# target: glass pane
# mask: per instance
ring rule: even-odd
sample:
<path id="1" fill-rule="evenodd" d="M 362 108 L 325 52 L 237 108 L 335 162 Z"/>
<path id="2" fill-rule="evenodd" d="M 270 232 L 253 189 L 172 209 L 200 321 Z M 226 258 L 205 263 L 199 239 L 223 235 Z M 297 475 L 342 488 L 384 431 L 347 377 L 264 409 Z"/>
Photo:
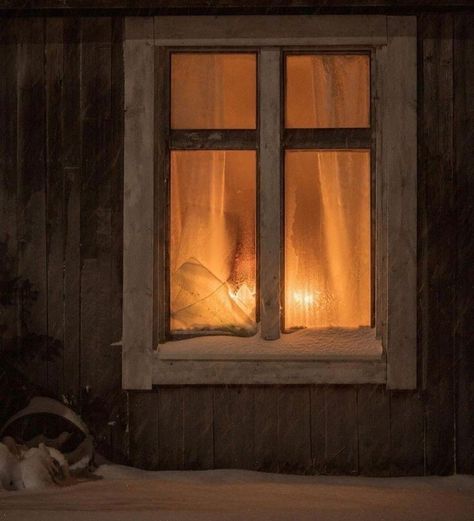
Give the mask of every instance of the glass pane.
<path id="1" fill-rule="evenodd" d="M 303 151 L 286 151 L 285 160 L 285 328 L 316 327 L 354 327 L 370 325 L 370 155 L 368 150 L 358 151 Z"/>
<path id="2" fill-rule="evenodd" d="M 171 128 L 179 129 L 256 129 L 256 54 L 176 53 L 171 56 Z"/>
<path id="3" fill-rule="evenodd" d="M 171 322 L 170 327 L 172 333 L 223 333 L 248 336 L 256 332 L 255 311 L 256 269 L 256 151 L 172 151 L 171 156 L 171 226 L 170 249 Z"/>
<path id="4" fill-rule="evenodd" d="M 346 128 L 369 127 L 370 86 L 370 64 L 369 57 L 364 55 L 298 55 L 286 57 L 286 108 L 285 123 L 287 128 Z"/>

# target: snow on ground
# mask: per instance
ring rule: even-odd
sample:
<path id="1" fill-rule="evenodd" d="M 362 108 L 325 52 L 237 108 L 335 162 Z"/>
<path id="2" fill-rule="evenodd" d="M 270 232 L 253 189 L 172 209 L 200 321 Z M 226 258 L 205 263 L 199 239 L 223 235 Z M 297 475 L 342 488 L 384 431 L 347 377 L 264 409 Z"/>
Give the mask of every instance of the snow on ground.
<path id="1" fill-rule="evenodd" d="M 96 473 L 104 479 L 83 482 L 69 487 L 34 491 L 0 492 L 0 521 L 246 521 L 474 521 L 474 476 L 429 477 L 421 478 L 381 478 L 278 475 L 236 470 L 150 472 L 116 465 L 102 465 Z"/>

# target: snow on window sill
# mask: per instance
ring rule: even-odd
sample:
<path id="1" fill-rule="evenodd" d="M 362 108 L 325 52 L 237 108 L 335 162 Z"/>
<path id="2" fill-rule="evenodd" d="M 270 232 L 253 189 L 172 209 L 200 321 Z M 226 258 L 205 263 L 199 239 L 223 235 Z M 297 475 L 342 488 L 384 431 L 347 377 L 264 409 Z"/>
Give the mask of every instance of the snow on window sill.
<path id="1" fill-rule="evenodd" d="M 211 360 L 234 361 L 280 360 L 302 361 L 306 360 L 345 361 L 372 361 L 381 360 L 383 356 L 383 349 L 380 339 L 376 338 L 374 329 L 368 327 L 351 328 L 304 329 L 281 335 L 280 339 L 272 341 L 267 341 L 261 338 L 259 334 L 246 338 L 231 336 L 210 336 L 189 338 L 185 340 L 176 340 L 159 345 L 158 354 L 160 360 L 191 360 L 202 361 Z"/>

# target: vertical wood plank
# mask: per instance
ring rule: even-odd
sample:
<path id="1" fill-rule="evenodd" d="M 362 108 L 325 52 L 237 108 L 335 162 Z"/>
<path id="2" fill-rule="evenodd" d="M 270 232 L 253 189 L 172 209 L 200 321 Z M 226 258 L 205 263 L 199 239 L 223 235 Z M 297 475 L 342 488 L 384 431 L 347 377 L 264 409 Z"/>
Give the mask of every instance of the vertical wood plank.
<path id="1" fill-rule="evenodd" d="M 11 21 L 0 33 L 0 62 L 2 66 L 2 74 L 0 74 L 0 134 L 0 220 L 1 224 L 0 239 L 0 276 L 2 280 L 8 281 L 16 278 L 18 274 L 18 243 L 17 216 L 18 198 L 17 187 L 18 183 L 17 170 L 17 79 L 16 68 L 17 54 L 16 21 Z M 0 303 L 1 316 L 0 323 L 0 337 L 2 341 L 14 338 L 18 333 L 18 307 L 14 299 L 9 303 Z"/>
<path id="2" fill-rule="evenodd" d="M 280 472 L 303 473 L 308 473 L 312 470 L 311 449 L 311 442 L 310 401 L 310 390 L 309 386 L 288 386 L 278 388 L 278 464 Z"/>
<path id="3" fill-rule="evenodd" d="M 154 173 L 153 163 L 154 155 L 154 66 L 153 39 L 153 18 L 127 18 L 125 22 L 124 60 L 125 66 L 125 121 L 124 154 L 124 226 L 123 259 L 124 265 L 123 288 L 124 297 L 123 312 L 123 365 L 122 384 L 125 389 L 150 389 L 152 384 L 153 316 L 153 251 L 154 207 L 153 203 Z"/>
<path id="4" fill-rule="evenodd" d="M 254 390 L 255 414 L 254 435 L 255 457 L 255 469 L 268 472 L 278 472 L 278 388 L 274 386 L 256 386 Z"/>
<path id="5" fill-rule="evenodd" d="M 253 389 L 249 387 L 214 387 L 214 468 L 231 468 L 254 469 L 254 408 Z"/>
<path id="6" fill-rule="evenodd" d="M 124 86 L 123 51 L 124 21 L 123 17 L 112 17 L 111 66 L 111 104 L 110 171 L 110 218 L 111 234 L 110 257 L 110 302 L 108 308 L 110 327 L 110 337 L 114 343 L 121 340 L 122 333 L 123 249 L 123 150 L 124 128 Z M 114 371 L 114 377 L 111 383 L 113 387 L 115 396 L 113 406 L 113 415 L 116 420 L 113 439 L 113 451 L 122 454 L 127 453 L 127 434 L 123 419 L 123 406 L 126 396 L 122 389 L 122 356 L 121 347 L 117 346 L 112 349 L 110 364 Z"/>
<path id="7" fill-rule="evenodd" d="M 46 170 L 45 165 L 46 109 L 44 82 L 44 18 L 25 18 L 18 21 L 18 53 L 17 57 L 18 121 L 17 159 L 19 179 L 18 218 L 19 250 L 19 275 L 30 282 L 33 290 L 37 292 L 37 296 L 30 306 L 24 301 L 21 311 L 23 315 L 22 333 L 47 334 L 47 296 L 46 231 Z M 33 381 L 43 388 L 47 388 L 47 360 L 43 356 L 34 358 L 30 371 Z M 45 354 L 46 346 L 45 341 L 37 352 Z M 24 298 L 29 291 L 25 287 L 23 293 Z"/>
<path id="8" fill-rule="evenodd" d="M 81 375 L 82 385 L 90 388 L 93 396 L 99 396 L 110 407 L 108 392 L 117 384 L 116 377 L 119 367 L 115 367 L 112 361 L 113 352 L 109 346 L 114 340 L 111 334 L 108 307 L 110 303 L 110 265 L 111 231 L 110 186 L 111 164 L 110 156 L 111 80 L 111 18 L 85 18 L 82 25 L 81 82 L 82 150 L 81 175 Z"/>
<path id="9" fill-rule="evenodd" d="M 419 394 L 411 391 L 390 391 L 390 474 L 393 476 L 424 475 L 424 434 L 423 403 Z"/>
<path id="10" fill-rule="evenodd" d="M 158 426 L 158 393 L 154 392 L 129 392 L 129 419 L 130 441 L 130 460 L 133 465 L 144 469 L 155 470 L 159 468 Z"/>
<path id="11" fill-rule="evenodd" d="M 416 304 L 416 283 L 417 207 L 416 194 L 417 150 L 416 146 L 417 124 L 417 108 L 416 17 L 392 17 L 387 18 L 389 36 L 385 59 L 383 106 L 383 139 L 382 150 L 384 165 L 384 174 L 387 185 L 387 238 L 388 258 L 387 275 L 388 279 L 387 370 L 387 384 L 389 388 L 404 389 L 416 388 L 416 337 L 417 327 Z"/>
<path id="12" fill-rule="evenodd" d="M 279 338 L 280 334 L 280 267 L 281 245 L 281 214 L 280 210 L 281 190 L 280 125 L 280 50 L 276 48 L 262 48 L 259 60 L 260 138 L 260 182 L 259 191 L 260 225 L 260 257 L 259 272 L 260 294 L 260 316 L 262 335 L 263 339 L 272 340 Z"/>
<path id="13" fill-rule="evenodd" d="M 472 94 L 472 88 L 474 73 L 474 15 L 470 13 L 455 14 L 454 43 L 454 78 L 455 178 L 456 188 L 455 197 L 457 238 L 456 251 L 456 282 L 455 331 L 457 374 L 457 422 L 456 431 L 457 465 L 456 472 L 474 474 L 474 398 L 474 273 L 472 262 L 474 255 L 474 180 L 472 162 L 474 146 L 474 100 Z"/>
<path id="14" fill-rule="evenodd" d="M 80 85 L 81 21 L 76 18 L 65 18 L 63 35 L 64 47 L 63 65 L 64 69 L 64 78 L 62 92 L 62 131 L 64 195 L 64 340 L 63 365 L 63 391 L 67 394 L 78 396 L 80 387 L 80 211 L 80 172 L 81 160 Z"/>
<path id="15" fill-rule="evenodd" d="M 213 468 L 214 456 L 213 423 L 213 399 L 212 388 L 201 386 L 187 386 L 183 388 L 183 444 L 184 459 L 183 464 L 184 468 L 195 470 L 200 470 Z"/>
<path id="16" fill-rule="evenodd" d="M 47 176 L 46 180 L 47 222 L 47 285 L 48 289 L 47 302 L 47 319 L 48 335 L 51 339 L 48 346 L 48 387 L 55 395 L 63 391 L 63 355 L 61 351 L 55 352 L 56 341 L 64 343 L 64 307 L 63 303 L 64 287 L 64 233 L 65 229 L 64 186 L 62 155 L 62 124 L 63 98 L 62 94 L 63 76 L 63 18 L 47 18 L 45 29 L 45 58 L 47 127 L 46 146 L 46 162 Z"/>
<path id="17" fill-rule="evenodd" d="M 110 181 L 111 189 L 111 229 L 112 233 L 111 244 L 111 298 L 110 315 L 112 336 L 117 341 L 121 339 L 122 325 L 122 290 L 123 262 L 122 258 L 123 248 L 123 148 L 124 126 L 124 80 L 123 47 L 123 18 L 115 16 L 112 20 L 112 54 L 111 59 L 112 63 L 111 108 L 111 122 L 112 128 L 110 157 L 111 165 Z"/>
<path id="18" fill-rule="evenodd" d="M 454 358 L 454 291 L 455 273 L 453 269 L 455 242 L 453 151 L 453 135 L 452 126 L 453 112 L 452 15 L 427 15 L 422 18 L 423 57 L 422 158 L 420 201 L 421 208 L 419 225 L 421 234 L 420 271 L 421 342 L 424 370 L 426 437 L 426 472 L 430 474 L 449 474 L 453 472 L 454 452 L 454 390 L 453 386 Z"/>
<path id="19" fill-rule="evenodd" d="M 321 386 L 312 386 L 311 391 L 311 441 L 312 463 L 314 471 L 318 474 L 326 474 L 326 412 L 325 387 L 320 385 Z"/>
<path id="20" fill-rule="evenodd" d="M 160 387 L 157 392 L 158 398 L 158 413 L 159 417 L 158 426 L 159 468 L 163 470 L 178 470 L 183 468 L 183 396 L 181 387 Z"/>
<path id="21" fill-rule="evenodd" d="M 326 460 L 325 465 L 327 474 L 358 474 L 358 443 L 357 410 L 357 389 L 351 386 L 329 386 L 325 388 L 326 408 Z"/>
<path id="22" fill-rule="evenodd" d="M 390 473 L 390 408 L 389 393 L 384 386 L 371 386 L 359 386 L 357 397 L 358 417 L 358 466 L 359 474 L 371 476 L 388 476 Z"/>

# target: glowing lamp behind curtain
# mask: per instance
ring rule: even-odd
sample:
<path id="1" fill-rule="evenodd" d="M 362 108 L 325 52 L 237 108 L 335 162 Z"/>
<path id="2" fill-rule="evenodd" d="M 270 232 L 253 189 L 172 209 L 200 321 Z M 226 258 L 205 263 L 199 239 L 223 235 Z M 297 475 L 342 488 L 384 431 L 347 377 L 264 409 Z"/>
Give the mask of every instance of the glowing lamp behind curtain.
<path id="1" fill-rule="evenodd" d="M 370 151 L 345 150 L 341 151 L 292 150 L 286 152 L 285 159 L 285 329 L 304 327 L 357 327 L 370 325 Z"/>
<path id="2" fill-rule="evenodd" d="M 305 327 L 348 327 L 369 326 L 371 322 L 370 209 L 370 150 L 310 150 L 286 150 L 285 158 L 285 329 Z M 286 60 L 285 93 L 285 128 L 366 128 L 370 126 L 370 60 L 367 54 L 307 54 L 303 55 L 287 55 Z"/>

